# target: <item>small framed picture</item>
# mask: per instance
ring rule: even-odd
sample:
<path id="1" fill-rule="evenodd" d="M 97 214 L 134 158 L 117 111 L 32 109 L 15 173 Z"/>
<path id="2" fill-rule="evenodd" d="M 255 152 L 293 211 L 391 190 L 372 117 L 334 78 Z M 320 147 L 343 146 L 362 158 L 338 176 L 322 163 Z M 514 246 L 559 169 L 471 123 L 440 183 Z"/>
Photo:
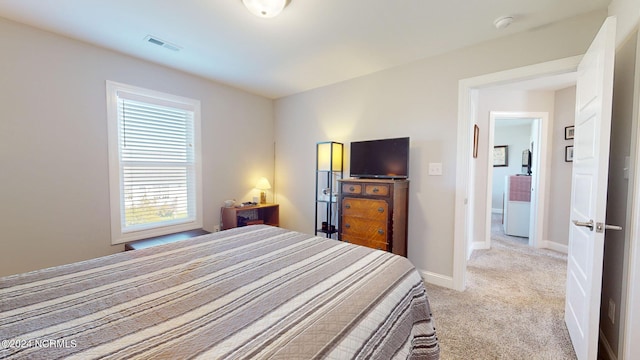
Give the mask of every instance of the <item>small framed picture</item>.
<path id="1" fill-rule="evenodd" d="M 494 146 L 493 157 L 493 166 L 496 167 L 504 167 L 508 166 L 508 148 L 507 144 L 502 146 Z"/>
<path id="2" fill-rule="evenodd" d="M 574 147 L 572 146 L 566 146 L 565 149 L 565 162 L 573 162 L 573 157 Z"/>
<path id="3" fill-rule="evenodd" d="M 473 158 L 477 158 L 478 154 L 479 133 L 479 128 L 477 124 L 475 126 L 474 124 L 474 129 L 473 148 Z"/>
<path id="4" fill-rule="evenodd" d="M 569 126 L 565 127 L 565 134 L 564 136 L 565 140 L 569 140 L 574 139 L 574 126 Z"/>

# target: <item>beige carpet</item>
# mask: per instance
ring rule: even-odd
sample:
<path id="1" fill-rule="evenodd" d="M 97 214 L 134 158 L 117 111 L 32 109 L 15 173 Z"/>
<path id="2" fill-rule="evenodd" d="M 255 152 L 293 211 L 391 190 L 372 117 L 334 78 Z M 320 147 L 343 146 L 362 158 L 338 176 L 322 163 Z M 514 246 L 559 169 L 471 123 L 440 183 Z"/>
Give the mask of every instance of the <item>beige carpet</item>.
<path id="1" fill-rule="evenodd" d="M 536 250 L 524 245 L 527 239 L 514 241 L 503 235 L 492 240 L 492 250 L 475 250 L 468 264 L 467 288 L 463 293 L 428 284 L 427 288 L 435 320 L 436 328 L 441 347 L 441 359 L 576 359 L 564 321 L 564 301 L 566 269 L 566 255 L 548 250 Z"/>

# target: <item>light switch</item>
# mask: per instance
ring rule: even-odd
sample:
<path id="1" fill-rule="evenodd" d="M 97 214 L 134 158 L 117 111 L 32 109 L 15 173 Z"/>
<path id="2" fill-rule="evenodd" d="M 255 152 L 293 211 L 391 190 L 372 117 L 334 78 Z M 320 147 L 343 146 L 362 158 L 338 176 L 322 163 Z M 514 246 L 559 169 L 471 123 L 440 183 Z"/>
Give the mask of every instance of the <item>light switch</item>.
<path id="1" fill-rule="evenodd" d="M 429 175 L 435 175 L 437 176 L 442 175 L 442 163 L 429 163 L 429 171 L 428 169 Z"/>

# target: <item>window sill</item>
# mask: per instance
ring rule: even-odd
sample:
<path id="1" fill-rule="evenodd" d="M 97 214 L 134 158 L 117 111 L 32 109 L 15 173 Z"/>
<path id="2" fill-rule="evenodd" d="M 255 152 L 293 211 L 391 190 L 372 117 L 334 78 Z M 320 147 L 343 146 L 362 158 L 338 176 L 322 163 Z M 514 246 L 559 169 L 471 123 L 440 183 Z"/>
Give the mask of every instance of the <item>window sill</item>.
<path id="1" fill-rule="evenodd" d="M 125 243 L 125 251 L 136 250 L 169 243 L 178 241 L 202 235 L 209 234 L 209 232 L 205 230 L 201 229 L 197 229 L 154 237 L 144 239 L 131 242 Z"/>

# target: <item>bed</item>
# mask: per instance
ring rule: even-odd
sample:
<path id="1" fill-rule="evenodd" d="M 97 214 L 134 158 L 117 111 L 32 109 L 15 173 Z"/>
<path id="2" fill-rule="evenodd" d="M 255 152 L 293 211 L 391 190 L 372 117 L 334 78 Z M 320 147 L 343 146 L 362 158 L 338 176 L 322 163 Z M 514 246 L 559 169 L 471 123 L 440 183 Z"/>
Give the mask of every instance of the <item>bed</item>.
<path id="1" fill-rule="evenodd" d="M 141 250 L 129 251 L 91 260 L 0 278 L 0 359 L 106 358 L 147 359 L 312 359 L 317 358 L 340 359 L 439 359 L 439 348 L 427 296 L 421 277 L 407 259 L 389 253 L 264 225 L 257 225 L 233 229 Z"/>

